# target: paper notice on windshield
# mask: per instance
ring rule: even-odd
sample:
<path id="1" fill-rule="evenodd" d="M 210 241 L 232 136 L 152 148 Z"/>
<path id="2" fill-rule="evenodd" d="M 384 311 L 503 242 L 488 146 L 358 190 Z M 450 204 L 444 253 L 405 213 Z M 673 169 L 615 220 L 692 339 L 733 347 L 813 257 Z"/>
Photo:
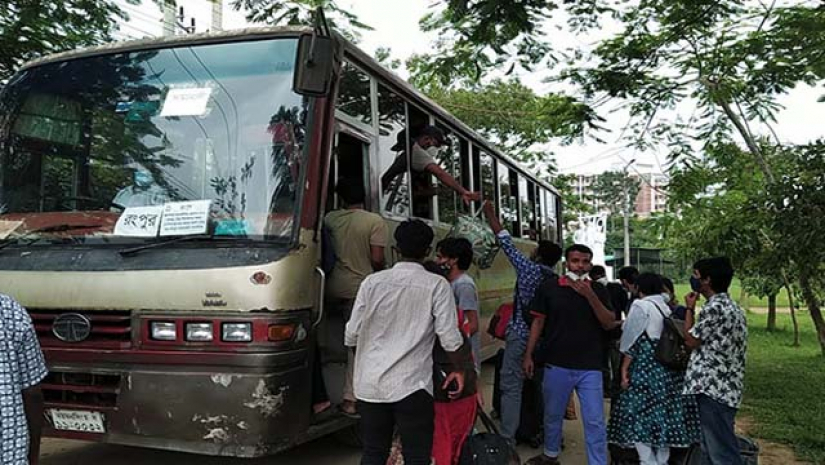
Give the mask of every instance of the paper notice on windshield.
<path id="1" fill-rule="evenodd" d="M 163 205 L 155 206 L 132 207 L 126 208 L 119 218 L 116 224 L 114 234 L 118 236 L 141 237 L 153 237 L 157 236 L 161 223 L 161 219 L 163 212 Z"/>
<path id="2" fill-rule="evenodd" d="M 0 220 L 0 240 L 4 240 L 12 233 L 20 227 L 24 223 L 21 221 L 14 221 Z"/>
<path id="3" fill-rule="evenodd" d="M 188 116 L 201 116 L 207 113 L 207 106 L 212 92 L 212 88 L 173 88 L 168 91 L 161 111 L 160 116 L 165 117 Z"/>
<path id="4" fill-rule="evenodd" d="M 210 212 L 211 200 L 166 203 L 163 207 L 163 216 L 160 229 L 160 236 L 174 236 L 204 234 L 207 232 L 209 216 Z"/>

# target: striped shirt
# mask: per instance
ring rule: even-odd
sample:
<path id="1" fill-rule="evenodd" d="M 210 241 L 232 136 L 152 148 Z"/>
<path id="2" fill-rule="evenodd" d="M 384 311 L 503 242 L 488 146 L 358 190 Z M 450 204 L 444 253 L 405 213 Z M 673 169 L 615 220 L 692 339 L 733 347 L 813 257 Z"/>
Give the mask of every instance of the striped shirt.
<path id="1" fill-rule="evenodd" d="M 463 340 L 458 328 L 456 305 L 450 285 L 444 278 L 428 272 L 418 263 L 400 262 L 391 269 L 372 274 L 360 286 L 345 333 L 345 344 L 349 347 L 356 347 L 354 377 L 355 398 L 372 403 L 391 403 L 399 401 L 420 390 L 433 394 L 433 365 L 432 354 L 436 336 L 446 351 L 455 352 L 461 347 Z"/>

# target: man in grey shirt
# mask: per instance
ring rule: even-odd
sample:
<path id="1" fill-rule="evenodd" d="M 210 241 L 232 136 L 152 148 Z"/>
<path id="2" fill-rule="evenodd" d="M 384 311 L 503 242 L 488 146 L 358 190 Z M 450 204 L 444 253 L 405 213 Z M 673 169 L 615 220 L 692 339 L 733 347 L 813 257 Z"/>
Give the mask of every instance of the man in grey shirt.
<path id="1" fill-rule="evenodd" d="M 458 326 L 452 290 L 444 279 L 425 270 L 421 263 L 429 253 L 434 235 L 432 229 L 420 220 L 410 220 L 398 225 L 394 235 L 401 260 L 393 268 L 369 275 L 360 286 L 345 333 L 345 344 L 355 350 L 354 393 L 358 402 L 364 447 L 361 465 L 385 465 L 389 454 L 394 428 L 399 429 L 405 463 L 409 465 L 428 465 L 430 461 L 434 428 L 433 363 L 432 354 L 436 336 L 456 369 L 446 377 L 443 387 L 450 390 L 450 397 L 457 397 L 464 389 L 464 379 L 459 351 L 463 341 Z"/>
<path id="2" fill-rule="evenodd" d="M 456 304 L 463 314 L 465 322 L 461 322 L 470 336 L 476 372 L 480 374 L 480 353 L 481 345 L 479 329 L 479 316 L 480 308 L 477 288 L 473 279 L 467 272 L 472 263 L 473 253 L 472 244 L 465 238 L 448 238 L 439 242 L 437 246 L 437 256 L 436 261 L 441 267 L 451 284 Z"/>

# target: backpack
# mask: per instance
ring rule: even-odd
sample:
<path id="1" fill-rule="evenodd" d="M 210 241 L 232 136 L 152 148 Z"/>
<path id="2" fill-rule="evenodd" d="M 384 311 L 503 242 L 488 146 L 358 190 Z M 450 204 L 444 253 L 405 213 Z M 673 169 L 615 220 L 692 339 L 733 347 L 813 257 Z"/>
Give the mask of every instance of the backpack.
<path id="1" fill-rule="evenodd" d="M 480 406 L 477 408 L 477 418 L 481 420 L 487 430 L 485 433 L 477 433 L 468 437 L 463 446 L 459 461 L 459 465 L 520 465 L 520 459 L 517 453 L 504 438 L 500 434 L 498 429 L 493 422 Z"/>
<path id="2" fill-rule="evenodd" d="M 682 371 L 686 370 L 688 366 L 690 358 L 690 349 L 687 347 L 684 334 L 684 321 L 673 318 L 673 316 L 666 316 L 657 303 L 652 302 L 664 319 L 662 332 L 654 354 L 656 360 L 664 366 L 673 370 Z"/>
<path id="3" fill-rule="evenodd" d="M 489 323 L 487 331 L 493 338 L 501 340 L 506 340 L 506 330 L 510 320 L 512 318 L 514 311 L 514 305 L 513 301 L 508 303 L 505 303 L 499 306 Z"/>

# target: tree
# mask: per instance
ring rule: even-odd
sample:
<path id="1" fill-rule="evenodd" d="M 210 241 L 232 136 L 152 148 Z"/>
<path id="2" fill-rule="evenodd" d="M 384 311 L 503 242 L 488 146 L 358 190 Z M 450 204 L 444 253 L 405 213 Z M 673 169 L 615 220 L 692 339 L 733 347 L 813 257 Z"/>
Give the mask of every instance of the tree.
<path id="1" fill-rule="evenodd" d="M 26 0 L 7 0 L 0 4 L 0 83 L 5 82 L 23 63 L 47 54 L 70 50 L 80 47 L 97 45 L 111 40 L 119 18 L 127 18 L 127 14 L 113 2 L 106 0 L 68 0 L 56 2 L 46 2 Z M 139 0 L 130 3 L 138 4 Z"/>
<path id="2" fill-rule="evenodd" d="M 613 215 L 622 214 L 626 208 L 629 209 L 629 214 L 633 215 L 636 199 L 640 190 L 641 185 L 639 179 L 629 176 L 626 172 L 620 171 L 607 171 L 597 176 L 595 181 L 592 187 L 594 195 L 594 199 L 601 209 L 607 210 Z"/>
<path id="3" fill-rule="evenodd" d="M 243 10 L 247 11 L 246 19 L 251 22 L 277 26 L 296 25 L 314 25 L 314 15 L 318 8 L 322 8 L 331 26 L 350 40 L 357 42 L 360 38 L 361 32 L 373 30 L 370 26 L 360 21 L 357 16 L 348 10 L 339 6 L 335 0 L 233 0 L 232 5 L 235 10 Z"/>

